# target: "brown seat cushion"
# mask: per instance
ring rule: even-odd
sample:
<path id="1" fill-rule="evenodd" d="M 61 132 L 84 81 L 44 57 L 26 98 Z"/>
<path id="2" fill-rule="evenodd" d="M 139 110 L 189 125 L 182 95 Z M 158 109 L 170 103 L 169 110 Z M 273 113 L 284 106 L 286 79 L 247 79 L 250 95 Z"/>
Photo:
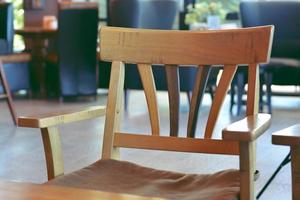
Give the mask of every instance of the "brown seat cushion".
<path id="1" fill-rule="evenodd" d="M 238 196 L 240 183 L 239 182 L 239 171 L 235 170 L 229 170 L 210 175 L 185 174 L 159 170 L 143 167 L 129 162 L 113 160 L 100 160 L 90 166 L 76 172 L 62 176 L 48 182 L 47 184 L 66 186 L 120 193 L 125 193 L 145 196 L 160 197 L 168 199 L 193 200 L 236 200 Z"/>

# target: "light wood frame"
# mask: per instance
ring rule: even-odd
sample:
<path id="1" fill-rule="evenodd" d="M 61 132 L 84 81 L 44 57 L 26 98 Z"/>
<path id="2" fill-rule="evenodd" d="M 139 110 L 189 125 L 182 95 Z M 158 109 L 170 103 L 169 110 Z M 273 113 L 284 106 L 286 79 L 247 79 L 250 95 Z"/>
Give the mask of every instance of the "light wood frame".
<path id="1" fill-rule="evenodd" d="M 100 60 L 112 61 L 112 67 L 107 106 L 102 153 L 102 159 L 118 158 L 118 149 L 122 147 L 200 153 L 213 153 L 235 155 L 240 156 L 240 167 L 241 181 L 240 200 L 254 200 L 255 142 L 255 141 L 270 125 L 270 114 L 258 114 L 259 78 L 259 63 L 265 63 L 269 61 L 273 32 L 273 26 L 267 26 L 254 28 L 231 30 L 195 32 L 185 31 L 167 31 L 102 27 L 100 31 Z M 203 139 L 193 138 L 195 134 L 188 131 L 194 130 L 194 122 L 189 122 L 186 139 L 177 137 L 179 129 L 175 126 L 172 130 L 169 137 L 160 136 L 160 128 L 158 106 L 155 85 L 153 78 L 151 64 L 165 64 L 168 73 L 174 75 L 167 78 L 169 83 L 173 82 L 177 73 L 178 65 L 194 65 L 198 66 L 197 83 L 205 84 L 208 80 L 203 74 L 209 74 L 209 68 L 222 64 L 224 69 L 216 93 L 209 116 Z M 147 135 L 126 133 L 121 133 L 120 128 L 125 70 L 125 63 L 138 64 L 138 68 L 144 88 L 149 112 L 152 133 Z M 212 139 L 215 125 L 219 116 L 219 112 L 232 79 L 236 71 L 238 64 L 248 64 L 249 80 L 246 117 L 223 130 L 222 139 Z M 47 163 L 48 177 L 50 179 L 63 174 L 63 168 L 60 147 L 57 128 L 51 128 L 58 123 L 40 125 L 39 121 L 45 118 L 37 117 L 26 118 L 22 117 L 18 120 L 21 126 L 41 128 L 44 142 Z M 178 106 L 178 84 L 169 86 L 169 96 L 176 101 L 170 104 L 173 108 Z M 198 100 L 202 96 L 201 91 L 206 87 L 195 87 L 192 102 L 195 109 L 199 109 Z M 171 123 L 178 123 L 178 107 L 171 112 Z M 197 115 L 192 110 L 189 118 L 195 121 Z M 57 116 L 50 116 L 51 120 L 47 117 L 50 121 L 55 120 Z M 76 114 L 71 114 L 73 119 L 77 121 Z M 54 157 L 58 158 L 58 162 L 52 161 Z M 93 117 L 87 114 L 84 119 Z M 63 121 L 70 122 L 73 120 Z"/>

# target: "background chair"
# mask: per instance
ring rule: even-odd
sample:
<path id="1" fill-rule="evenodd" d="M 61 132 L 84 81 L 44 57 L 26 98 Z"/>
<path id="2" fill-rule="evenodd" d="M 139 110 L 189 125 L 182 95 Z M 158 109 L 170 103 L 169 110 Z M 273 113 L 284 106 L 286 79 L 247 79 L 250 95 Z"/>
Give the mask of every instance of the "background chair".
<path id="1" fill-rule="evenodd" d="M 98 5 L 93 3 L 61 3 L 60 6 L 58 15 L 57 56 L 49 56 L 47 71 L 47 76 L 48 90 L 53 91 L 57 94 L 58 93 L 64 99 L 79 96 L 95 96 L 97 92 L 97 72 L 96 68 L 97 64 L 97 55 L 96 51 L 97 43 L 98 19 Z"/>
<path id="2" fill-rule="evenodd" d="M 295 86 L 300 85 L 300 41 L 300 20 L 299 16 L 300 2 L 294 1 L 242 1 L 240 5 L 240 11 L 242 23 L 244 27 L 260 26 L 264 25 L 273 24 L 276 30 L 274 36 L 274 40 L 272 50 L 271 60 L 269 64 L 263 66 L 262 76 L 265 86 L 266 84 L 267 103 L 269 112 L 271 112 L 271 96 L 272 94 L 271 85 L 293 85 Z"/>
<path id="3" fill-rule="evenodd" d="M 292 185 L 292 199 L 295 200 L 300 199 L 300 189 L 299 191 L 300 185 L 299 181 L 300 165 L 299 161 L 300 159 L 300 125 L 298 124 L 293 126 L 292 126 L 272 134 L 272 143 L 278 145 L 280 145 L 289 146 L 291 151 L 285 159 L 286 161 L 282 166 L 286 165 L 290 161 L 291 161 Z M 277 171 L 279 172 L 281 168 Z"/>
<path id="4" fill-rule="evenodd" d="M 110 24 L 108 25 L 119 27 L 137 28 L 160 29 L 166 29 L 164 30 L 172 29 L 178 10 L 178 0 L 110 0 Z M 125 85 L 125 108 L 127 108 L 128 96 L 128 89 L 135 89 L 142 90 L 142 83 L 135 65 L 131 65 L 126 68 Z M 183 67 L 179 69 L 180 79 L 180 90 L 187 93 L 189 99 L 191 98 L 190 93 L 193 89 L 196 71 L 194 68 Z M 108 88 L 110 73 L 110 63 L 106 62 L 99 62 L 99 88 Z M 158 66 L 154 66 L 153 68 L 156 87 L 159 90 L 167 90 L 167 78 L 166 71 L 162 68 Z M 214 70 L 213 74 L 219 72 Z"/>
<path id="5" fill-rule="evenodd" d="M 105 112 L 102 108 L 94 108 L 76 113 L 64 113 L 58 116 L 49 115 L 45 118 L 41 116 L 19 118 L 19 126 L 41 128 L 47 164 L 49 184 L 60 185 L 149 196 L 157 196 L 170 199 L 236 199 L 247 200 L 254 199 L 255 141 L 268 127 L 270 123 L 270 114 L 257 114 L 258 77 L 259 63 L 268 62 L 273 29 L 272 25 L 258 28 L 243 30 L 214 31 L 210 33 L 148 30 L 102 27 L 100 33 L 100 59 L 112 61 L 112 67 L 106 114 L 102 152 L 102 159 L 82 170 L 63 176 L 63 165 L 58 132 L 56 125 L 88 118 L 97 117 Z M 198 175 L 189 175 L 146 168 L 129 162 L 113 160 L 118 158 L 118 148 L 129 148 L 170 151 L 238 155 L 240 159 L 240 170 L 229 170 L 206 176 Z M 123 63 L 136 63 L 138 67 L 147 101 L 151 127 L 151 133 L 147 134 L 131 133 L 123 133 L 120 129 L 125 72 L 127 65 Z M 247 113 L 245 119 L 228 126 L 222 133 L 222 139 L 215 139 L 214 129 L 225 97 L 239 63 L 251 63 L 248 68 L 250 81 L 247 102 Z M 194 65 L 197 72 L 195 85 L 191 102 L 186 137 L 178 137 L 178 130 L 179 118 L 177 118 L 179 105 L 175 103 L 179 96 L 178 65 Z M 169 98 L 170 112 L 170 133 L 168 137 L 160 133 L 159 111 L 154 80 L 152 70 L 152 63 L 160 64 L 173 74 L 172 81 L 168 81 L 169 95 L 175 98 Z M 198 103 L 202 96 L 208 77 L 210 69 L 219 63 L 225 63 L 224 68 L 207 121 L 206 127 L 201 139 L 196 137 L 194 129 L 197 123 Z M 251 45 L 251 52 L 244 46 Z M 192 50 L 196 54 L 190 54 Z"/>
<path id="6" fill-rule="evenodd" d="M 29 90 L 29 76 L 28 61 L 30 60 L 30 56 L 26 54 L 15 55 L 13 51 L 14 26 L 13 23 L 13 5 L 10 3 L 6 3 L 0 2 L 0 76 L 1 82 L 0 93 L 2 94 L 0 97 L 6 99 L 15 125 L 17 123 L 17 119 L 15 111 L 12 100 L 11 92 L 16 92 L 20 90 Z"/>

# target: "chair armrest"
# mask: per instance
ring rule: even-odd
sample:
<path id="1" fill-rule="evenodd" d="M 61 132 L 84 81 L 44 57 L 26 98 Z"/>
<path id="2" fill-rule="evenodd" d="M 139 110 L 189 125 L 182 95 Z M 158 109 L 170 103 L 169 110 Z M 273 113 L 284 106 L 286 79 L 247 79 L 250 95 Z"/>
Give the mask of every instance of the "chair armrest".
<path id="1" fill-rule="evenodd" d="M 5 63 L 12 63 L 23 62 L 27 62 L 31 61 L 31 55 L 27 53 L 18 53 L 14 54 L 10 54 L 4 55 L 0 55 L 0 62 Z"/>
<path id="2" fill-rule="evenodd" d="M 18 118 L 18 126 L 23 127 L 40 128 L 44 128 L 58 125 L 68 123 L 84 120 L 95 118 L 105 115 L 106 110 L 105 106 L 94 106 L 83 110 L 75 111 L 68 111 L 52 113 L 42 114 L 34 116 L 22 116 Z"/>
<path id="3" fill-rule="evenodd" d="M 295 145 L 300 145 L 300 124 L 296 124 L 298 125 L 294 125 L 279 131 L 272 134 L 272 142 L 273 144 L 282 145 L 292 146 Z"/>
<path id="4" fill-rule="evenodd" d="M 271 115 L 267 114 L 255 114 L 257 115 L 248 116 L 241 120 L 234 123 L 230 125 L 222 131 L 222 137 L 224 140 L 228 140 L 241 141 L 248 142 L 253 141 L 261 135 L 267 130 L 270 125 L 271 117 Z"/>

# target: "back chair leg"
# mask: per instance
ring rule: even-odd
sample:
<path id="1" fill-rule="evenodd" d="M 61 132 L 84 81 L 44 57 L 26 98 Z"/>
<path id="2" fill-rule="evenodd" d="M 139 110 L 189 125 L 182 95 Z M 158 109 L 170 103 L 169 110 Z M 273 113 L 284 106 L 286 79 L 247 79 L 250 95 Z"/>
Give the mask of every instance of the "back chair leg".
<path id="1" fill-rule="evenodd" d="M 16 126 L 17 124 L 17 118 L 13 103 L 11 94 L 5 74 L 2 62 L 0 60 L 0 78 L 3 89 L 5 99 L 6 98 L 8 105 L 13 121 Z"/>
<path id="2" fill-rule="evenodd" d="M 273 77 L 271 73 L 266 73 L 265 76 L 266 87 L 267 99 L 268 113 L 271 114 L 272 114 L 272 104 L 271 100 L 272 92 L 271 88 L 272 82 Z"/>
<path id="3" fill-rule="evenodd" d="M 124 89 L 124 106 L 126 108 L 124 108 L 126 112 L 128 109 L 128 105 L 129 97 L 129 93 L 128 89 Z"/>
<path id="4" fill-rule="evenodd" d="M 243 96 L 245 92 L 244 86 L 245 88 L 245 83 L 244 74 L 240 73 L 238 73 L 237 76 L 237 115 L 238 117 L 241 113 L 241 109 L 243 104 Z"/>

